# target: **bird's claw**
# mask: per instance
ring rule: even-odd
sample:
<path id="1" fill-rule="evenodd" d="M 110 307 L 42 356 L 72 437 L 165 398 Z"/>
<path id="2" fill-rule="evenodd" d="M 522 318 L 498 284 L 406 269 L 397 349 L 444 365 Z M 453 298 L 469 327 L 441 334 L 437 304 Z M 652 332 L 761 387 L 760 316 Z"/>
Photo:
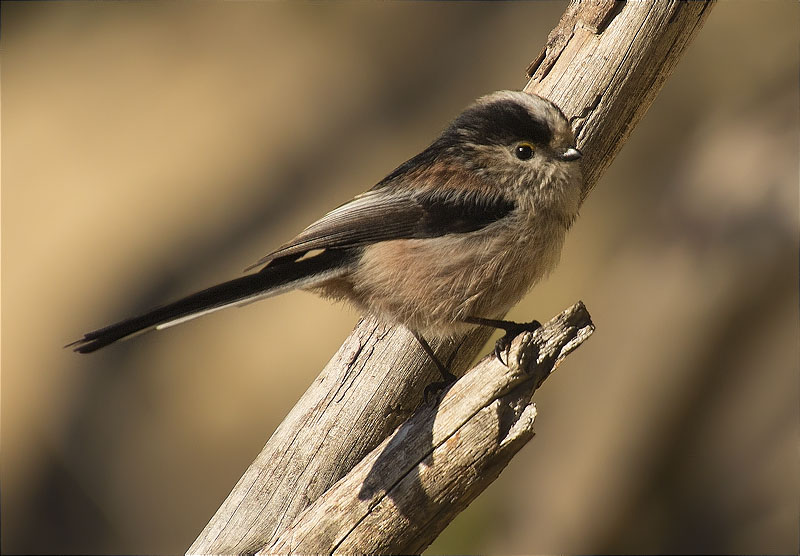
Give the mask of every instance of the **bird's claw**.
<path id="1" fill-rule="evenodd" d="M 508 367 L 508 356 L 505 361 L 503 360 L 502 353 L 505 352 L 508 354 L 513 339 L 522 332 L 532 332 L 541 327 L 541 323 L 535 320 L 527 323 L 510 323 L 508 327 L 504 328 L 505 334 L 495 343 L 494 355 L 504 366 Z"/>
<path id="2" fill-rule="evenodd" d="M 507 334 L 506 334 L 496 342 L 494 352 L 495 357 L 505 366 L 508 366 L 506 362 L 502 359 L 502 352 L 507 350 L 510 346 L 510 342 L 507 341 Z"/>

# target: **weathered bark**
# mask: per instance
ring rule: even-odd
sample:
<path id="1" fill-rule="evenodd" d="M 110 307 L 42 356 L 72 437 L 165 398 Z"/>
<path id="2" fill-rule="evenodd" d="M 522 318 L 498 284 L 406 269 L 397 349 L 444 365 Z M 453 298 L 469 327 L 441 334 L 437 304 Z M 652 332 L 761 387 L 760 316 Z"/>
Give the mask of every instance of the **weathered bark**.
<path id="1" fill-rule="evenodd" d="M 314 502 L 263 552 L 311 554 L 333 553 L 354 554 L 418 553 L 428 546 L 448 523 L 497 477 L 517 451 L 532 437 L 535 406 L 530 402 L 534 391 L 563 359 L 592 333 L 593 326 L 584 306 L 579 302 L 533 333 L 524 333 L 515 340 L 509 352 L 507 367 L 491 354 L 485 357 L 450 389 L 437 407 L 426 405 L 358 463 L 352 471 Z"/>
<path id="2" fill-rule="evenodd" d="M 371 317 L 364 318 L 279 427 L 192 546 L 188 553 L 252 553 L 272 545 L 297 516 L 350 470 L 412 414 L 421 401 L 424 388 L 438 374 L 408 331 L 383 325 Z M 531 79 L 525 89 L 556 101 L 573 124 L 581 150 L 588 191 L 593 188 L 653 99 L 711 10 L 712 2 L 618 2 L 611 1 L 571 2 L 543 52 L 529 68 Z M 433 346 L 445 362 L 455 350 L 451 369 L 458 375 L 473 360 L 491 332 L 480 328 L 453 345 Z M 358 547 L 347 545 L 352 552 L 364 551 Z"/>
<path id="3" fill-rule="evenodd" d="M 530 80 L 523 90 L 541 95 L 555 102 L 570 119 L 580 149 L 584 152 L 583 167 L 588 193 L 595 185 L 652 103 L 688 45 L 704 23 L 714 4 L 710 1 L 696 2 L 669 1 L 649 2 L 618 2 L 614 0 L 572 1 L 557 26 L 549 35 L 547 45 L 527 70 Z"/>

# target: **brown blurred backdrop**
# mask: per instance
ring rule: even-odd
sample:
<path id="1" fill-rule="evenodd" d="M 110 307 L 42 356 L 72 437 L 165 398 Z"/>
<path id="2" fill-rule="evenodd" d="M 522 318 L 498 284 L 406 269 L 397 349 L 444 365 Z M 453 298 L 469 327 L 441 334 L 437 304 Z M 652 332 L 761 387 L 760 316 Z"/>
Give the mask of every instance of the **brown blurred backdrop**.
<path id="1" fill-rule="evenodd" d="M 523 87 L 525 66 L 536 56 L 566 3 L 426 4 L 72 3 L 2 3 L 2 551 L 6 553 L 179 553 L 188 547 L 285 414 L 347 335 L 359 316 L 351 309 L 296 292 L 81 356 L 60 347 L 84 332 L 229 277 L 297 232 L 314 218 L 370 186 L 425 145 L 471 99 L 496 89 Z M 715 10 L 640 126 L 590 197 L 570 234 L 559 269 L 512 312 L 512 319 L 548 318 L 579 298 L 586 302 L 598 331 L 537 393 L 537 435 L 502 475 L 431 547 L 429 553 L 677 552 L 796 553 L 798 546 L 800 383 L 798 365 L 798 5 L 788 2 L 722 2 Z"/>

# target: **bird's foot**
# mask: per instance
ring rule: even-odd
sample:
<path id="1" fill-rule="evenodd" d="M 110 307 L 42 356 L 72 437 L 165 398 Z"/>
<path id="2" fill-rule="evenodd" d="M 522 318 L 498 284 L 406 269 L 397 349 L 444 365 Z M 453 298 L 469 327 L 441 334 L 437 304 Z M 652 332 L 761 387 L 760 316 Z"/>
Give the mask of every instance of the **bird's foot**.
<path id="1" fill-rule="evenodd" d="M 494 355 L 503 365 L 508 366 L 508 352 L 514 338 L 523 332 L 533 332 L 541 327 L 541 323 L 536 320 L 526 323 L 518 323 L 510 321 L 505 321 L 503 326 L 501 327 L 505 332 L 504 336 L 497 340 L 494 351 Z M 502 352 L 506 352 L 506 362 L 502 359 Z"/>

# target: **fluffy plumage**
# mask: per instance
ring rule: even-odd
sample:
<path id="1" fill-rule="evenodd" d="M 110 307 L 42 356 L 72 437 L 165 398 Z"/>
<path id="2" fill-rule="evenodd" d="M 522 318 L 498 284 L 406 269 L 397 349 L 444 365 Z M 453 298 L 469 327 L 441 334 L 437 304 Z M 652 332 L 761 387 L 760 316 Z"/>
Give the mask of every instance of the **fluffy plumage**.
<path id="1" fill-rule="evenodd" d="M 153 328 L 164 328 L 224 308 L 299 288 L 350 301 L 363 310 L 408 327 L 419 337 L 448 337 L 464 331 L 468 317 L 498 318 L 520 299 L 528 289 L 556 265 L 567 230 L 576 216 L 581 200 L 582 179 L 573 134 L 563 113 L 549 101 L 526 93 L 505 91 L 482 97 L 457 117 L 428 148 L 398 167 L 372 189 L 325 215 L 284 245 L 259 260 L 251 269 L 263 265 L 261 271 L 226 282 L 130 319 L 91 332 L 72 344 L 77 352 L 88 353 L 117 340 Z"/>

